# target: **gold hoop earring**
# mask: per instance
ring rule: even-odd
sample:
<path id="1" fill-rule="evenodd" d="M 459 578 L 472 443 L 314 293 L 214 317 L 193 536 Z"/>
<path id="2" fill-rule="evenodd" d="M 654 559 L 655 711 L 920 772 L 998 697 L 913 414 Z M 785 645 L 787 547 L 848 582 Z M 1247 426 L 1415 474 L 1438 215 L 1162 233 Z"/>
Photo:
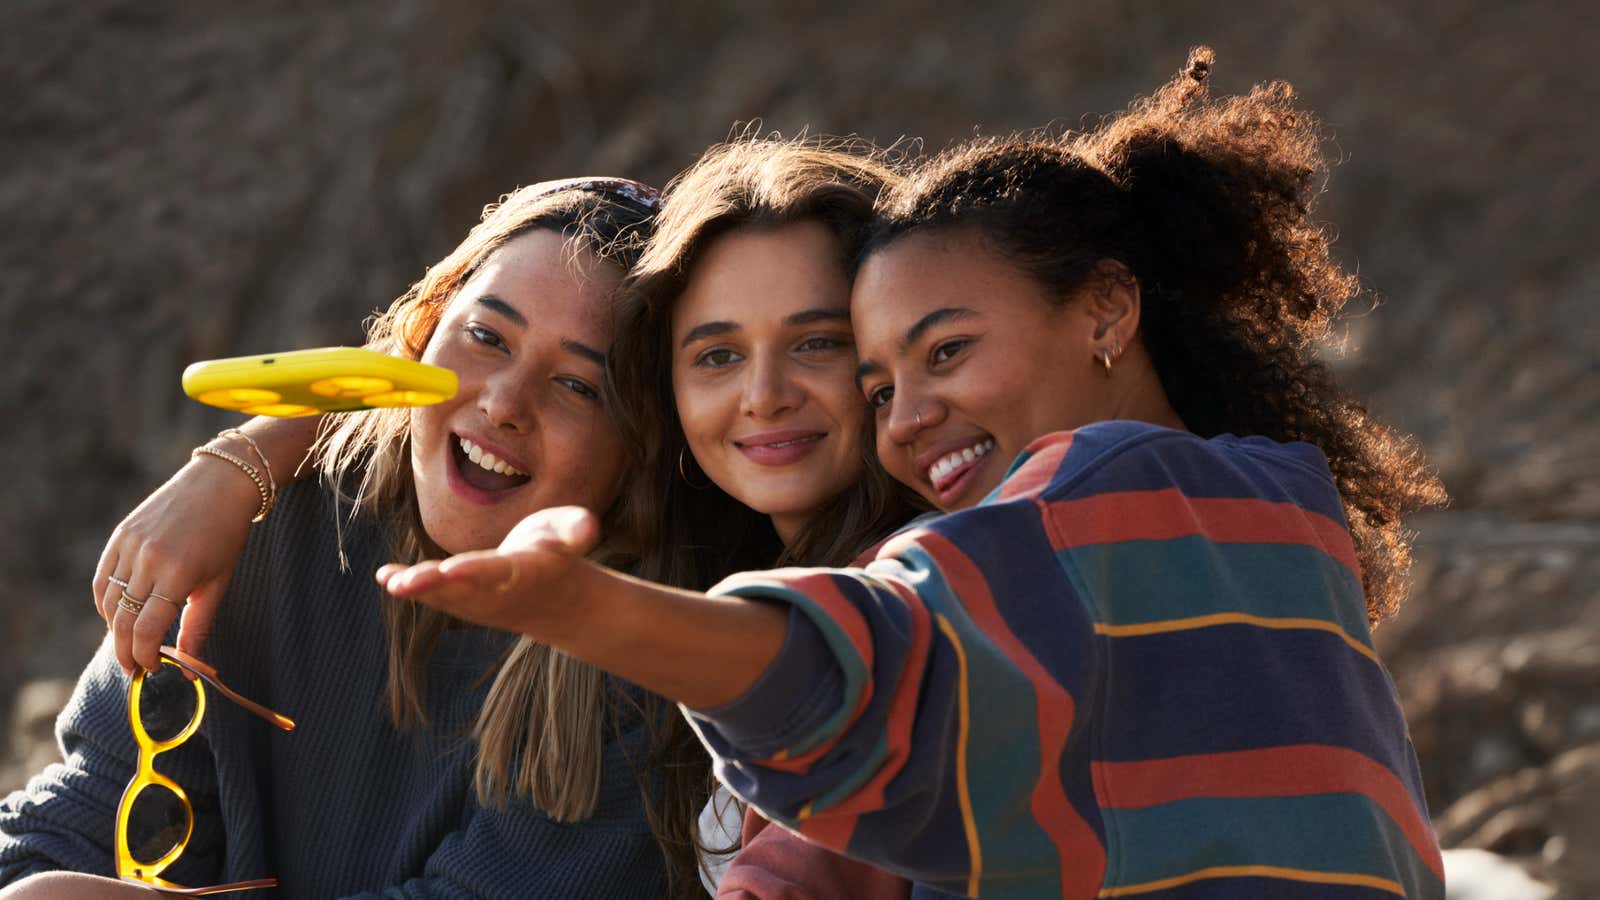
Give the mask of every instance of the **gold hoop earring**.
<path id="1" fill-rule="evenodd" d="M 1100 360 L 1103 365 L 1105 374 L 1109 377 L 1112 371 L 1112 366 L 1113 358 L 1110 349 L 1102 349 L 1100 356 Z"/>
<path id="2" fill-rule="evenodd" d="M 686 447 L 680 449 L 677 460 L 677 468 L 680 476 L 686 485 L 695 490 L 703 490 L 710 487 L 710 483 L 709 478 L 704 484 L 698 485 L 694 484 L 687 474 L 684 459 Z"/>

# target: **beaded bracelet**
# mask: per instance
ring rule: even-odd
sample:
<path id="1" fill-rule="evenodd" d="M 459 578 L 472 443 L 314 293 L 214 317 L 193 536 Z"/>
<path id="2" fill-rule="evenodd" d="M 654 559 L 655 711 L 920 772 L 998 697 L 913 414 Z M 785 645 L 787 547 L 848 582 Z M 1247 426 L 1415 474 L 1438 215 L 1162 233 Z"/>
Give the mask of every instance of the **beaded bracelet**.
<path id="1" fill-rule="evenodd" d="M 251 523 L 257 523 L 263 520 L 271 510 L 275 501 L 275 490 L 269 481 L 264 481 L 259 471 L 245 460 L 224 450 L 205 445 L 193 449 L 191 456 L 209 455 L 226 461 L 237 467 L 247 475 L 255 485 L 261 497 L 261 506 Z"/>
<path id="2" fill-rule="evenodd" d="M 242 430 L 235 427 L 230 427 L 219 432 L 213 440 L 220 439 L 231 435 L 235 435 L 247 443 L 260 462 L 266 478 L 267 484 L 275 499 L 276 486 L 270 463 L 255 440 Z"/>

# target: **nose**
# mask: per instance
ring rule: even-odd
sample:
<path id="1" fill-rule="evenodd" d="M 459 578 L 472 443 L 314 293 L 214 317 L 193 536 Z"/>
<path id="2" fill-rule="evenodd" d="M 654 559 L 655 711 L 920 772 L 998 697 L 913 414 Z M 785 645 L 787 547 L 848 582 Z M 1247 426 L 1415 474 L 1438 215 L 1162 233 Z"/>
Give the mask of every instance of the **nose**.
<path id="1" fill-rule="evenodd" d="M 529 433 L 535 424 L 533 391 L 526 375 L 509 368 L 490 376 L 484 383 L 478 395 L 478 405 L 491 427 L 510 431 L 519 434 Z"/>
<path id="2" fill-rule="evenodd" d="M 922 430 L 937 425 L 946 419 L 947 409 L 938 399 L 918 390 L 911 384 L 896 385 L 895 393 L 890 402 L 890 410 L 885 430 L 886 436 L 895 444 L 910 445 Z"/>
<path id="3" fill-rule="evenodd" d="M 790 376 L 781 358 L 769 357 L 755 359 L 747 369 L 741 399 L 741 412 L 754 418 L 770 419 L 786 411 L 798 408 L 803 402 L 803 391 Z"/>

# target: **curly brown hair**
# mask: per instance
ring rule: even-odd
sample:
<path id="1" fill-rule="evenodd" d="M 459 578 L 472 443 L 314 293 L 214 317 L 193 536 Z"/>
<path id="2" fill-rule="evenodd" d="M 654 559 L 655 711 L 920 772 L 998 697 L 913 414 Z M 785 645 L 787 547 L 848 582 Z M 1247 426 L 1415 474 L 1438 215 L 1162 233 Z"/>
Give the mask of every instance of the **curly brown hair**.
<path id="1" fill-rule="evenodd" d="M 1227 433 L 1313 443 L 1326 455 L 1341 497 L 1362 570 L 1370 622 L 1375 625 L 1395 612 L 1403 600 L 1411 546 L 1401 516 L 1446 501 L 1445 491 L 1414 441 L 1372 418 L 1361 403 L 1341 389 L 1316 352 L 1328 342 L 1334 317 L 1362 288 L 1330 255 L 1330 234 L 1311 217 L 1327 171 L 1316 121 L 1295 106 L 1292 87 L 1280 81 L 1258 86 L 1244 96 L 1212 99 L 1205 84 L 1215 56 L 1200 46 L 1173 81 L 1086 132 L 974 140 L 937 155 L 880 199 L 879 220 L 861 258 L 912 230 L 972 227 L 986 244 L 1064 299 L 1095 278 L 1118 277 L 1100 262 L 1114 259 L 1126 266 L 1141 292 L 1141 334 L 1168 398 L 1188 429 L 1204 437 Z"/>

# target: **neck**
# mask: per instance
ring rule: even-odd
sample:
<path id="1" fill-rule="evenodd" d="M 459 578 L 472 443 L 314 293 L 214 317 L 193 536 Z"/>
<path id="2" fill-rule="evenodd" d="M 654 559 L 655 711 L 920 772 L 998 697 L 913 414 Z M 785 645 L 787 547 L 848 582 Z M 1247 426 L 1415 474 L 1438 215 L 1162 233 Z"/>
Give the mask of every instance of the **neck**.
<path id="1" fill-rule="evenodd" d="M 808 518 L 804 515 L 779 513 L 769 516 L 774 528 L 785 548 L 791 546 Z"/>
<path id="2" fill-rule="evenodd" d="M 1111 418 L 1144 422 L 1179 430 L 1188 430 L 1167 396 L 1151 360 L 1140 342 L 1129 348 L 1111 375 Z"/>

